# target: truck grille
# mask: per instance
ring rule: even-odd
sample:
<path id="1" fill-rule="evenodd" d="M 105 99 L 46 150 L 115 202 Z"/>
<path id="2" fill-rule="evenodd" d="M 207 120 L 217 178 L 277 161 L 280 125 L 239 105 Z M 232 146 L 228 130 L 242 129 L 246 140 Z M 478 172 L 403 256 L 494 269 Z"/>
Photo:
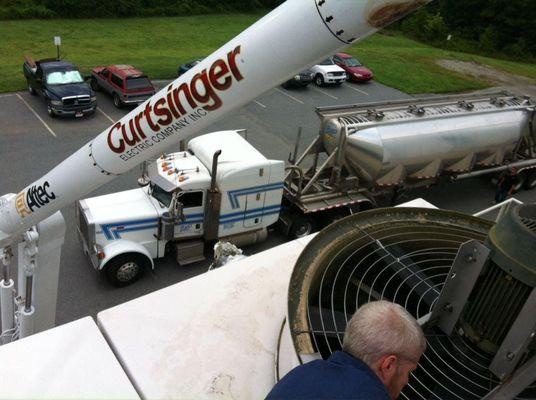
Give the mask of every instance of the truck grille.
<path id="1" fill-rule="evenodd" d="M 330 72 L 329 74 L 333 76 L 344 76 L 346 73 L 343 71 L 339 72 Z"/>
<path id="2" fill-rule="evenodd" d="M 85 203 L 83 201 L 79 201 L 75 207 L 78 226 L 79 231 L 82 239 L 88 247 L 88 248 L 93 245 L 94 229 L 95 228 L 93 224 L 89 223 L 86 217 Z"/>
<path id="3" fill-rule="evenodd" d="M 74 96 L 66 97 L 62 98 L 62 102 L 64 106 L 82 106 L 89 105 L 90 103 L 90 96 L 88 95 L 82 95 L 80 96 Z"/>

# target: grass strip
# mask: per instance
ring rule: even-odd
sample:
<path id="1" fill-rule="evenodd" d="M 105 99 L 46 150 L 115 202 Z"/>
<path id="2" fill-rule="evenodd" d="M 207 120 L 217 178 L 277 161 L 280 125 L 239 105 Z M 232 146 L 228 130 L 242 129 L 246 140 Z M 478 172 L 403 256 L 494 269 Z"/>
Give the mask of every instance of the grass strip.
<path id="1" fill-rule="evenodd" d="M 1 21 L 0 26 L 0 92 L 21 90 L 26 87 L 22 71 L 23 55 L 30 54 L 36 59 L 55 56 L 56 50 L 53 44 L 53 36 L 62 36 L 61 54 L 63 59 L 73 62 L 87 75 L 93 66 L 116 64 L 131 64 L 142 70 L 154 79 L 166 79 L 176 77 L 177 65 L 211 53 L 261 17 L 264 13 L 189 16 L 185 17 L 77 20 L 41 20 Z M 398 34 L 376 34 L 349 48 L 348 52 L 356 56 L 373 70 L 377 81 L 408 93 L 438 93 L 468 91 L 490 86 L 490 84 L 440 67 L 435 63 L 437 59 L 451 59 L 481 63 L 508 72 L 536 79 L 536 65 L 500 60 L 435 48 L 406 38 Z"/>

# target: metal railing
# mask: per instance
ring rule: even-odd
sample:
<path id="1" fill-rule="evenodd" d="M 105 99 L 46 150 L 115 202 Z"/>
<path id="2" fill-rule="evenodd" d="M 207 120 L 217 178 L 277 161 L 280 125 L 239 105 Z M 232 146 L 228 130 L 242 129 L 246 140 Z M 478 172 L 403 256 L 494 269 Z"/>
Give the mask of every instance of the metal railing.
<path id="1" fill-rule="evenodd" d="M 504 213 L 512 203 L 517 204 L 523 204 L 523 202 L 513 197 L 510 198 L 500 203 L 494 205 L 490 207 L 473 214 L 473 216 L 478 217 L 482 217 L 482 216 L 490 213 L 498 209 L 499 211 L 497 216 L 494 221 L 498 221 L 501 218 Z"/>

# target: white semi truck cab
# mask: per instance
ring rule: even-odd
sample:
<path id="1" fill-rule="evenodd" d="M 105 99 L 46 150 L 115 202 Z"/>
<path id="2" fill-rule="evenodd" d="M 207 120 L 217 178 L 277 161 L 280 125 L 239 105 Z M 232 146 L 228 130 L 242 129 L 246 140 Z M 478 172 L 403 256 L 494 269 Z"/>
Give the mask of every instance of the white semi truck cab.
<path id="1" fill-rule="evenodd" d="M 251 244 L 266 239 L 268 226 L 278 221 L 282 198 L 284 174 L 284 162 L 279 160 L 269 160 L 244 139 L 237 131 L 224 131 L 203 135 L 193 139 L 188 144 L 188 150 L 164 155 L 147 165 L 147 184 L 141 188 L 80 200 L 77 204 L 78 231 L 85 251 L 96 269 L 104 271 L 111 282 L 119 287 L 136 281 L 147 267 L 153 267 L 153 259 L 163 257 L 170 248 L 175 248 L 178 264 L 185 264 L 203 259 L 206 244 L 216 240 L 227 240 L 239 245 Z"/>

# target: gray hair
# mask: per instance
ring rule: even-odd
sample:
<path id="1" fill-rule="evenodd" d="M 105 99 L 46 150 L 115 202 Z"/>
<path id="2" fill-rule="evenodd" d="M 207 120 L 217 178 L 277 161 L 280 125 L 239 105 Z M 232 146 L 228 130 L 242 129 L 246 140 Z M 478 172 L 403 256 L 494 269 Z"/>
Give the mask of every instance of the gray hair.
<path id="1" fill-rule="evenodd" d="M 406 311 L 403 307 L 397 304 L 382 300 L 368 303 L 358 309 L 347 324 L 343 342 L 343 350 L 371 366 L 384 355 L 395 354 L 399 356 L 416 362 L 426 348 L 426 341 L 423 331 L 413 316 Z"/>

